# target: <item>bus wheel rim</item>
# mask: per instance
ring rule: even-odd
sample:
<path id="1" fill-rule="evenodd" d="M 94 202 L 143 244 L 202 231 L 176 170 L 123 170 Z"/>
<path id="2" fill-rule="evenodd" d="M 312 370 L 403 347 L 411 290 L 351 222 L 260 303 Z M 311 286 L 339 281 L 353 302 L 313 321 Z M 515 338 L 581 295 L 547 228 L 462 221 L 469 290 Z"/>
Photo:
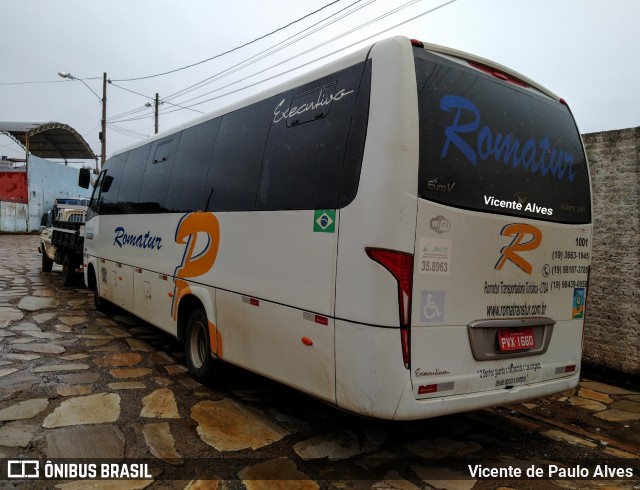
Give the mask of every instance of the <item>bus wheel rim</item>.
<path id="1" fill-rule="evenodd" d="M 197 322 L 194 326 L 190 340 L 190 355 L 192 363 L 198 369 L 202 367 L 206 359 L 207 353 L 207 335 L 204 324 L 201 322 Z"/>

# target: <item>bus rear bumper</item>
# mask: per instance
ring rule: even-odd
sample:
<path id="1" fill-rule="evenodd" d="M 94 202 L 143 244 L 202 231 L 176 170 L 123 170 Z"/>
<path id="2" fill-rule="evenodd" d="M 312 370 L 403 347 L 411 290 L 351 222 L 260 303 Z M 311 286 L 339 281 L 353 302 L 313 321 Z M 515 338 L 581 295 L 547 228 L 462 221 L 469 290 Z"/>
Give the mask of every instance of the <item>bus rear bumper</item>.
<path id="1" fill-rule="evenodd" d="M 395 420 L 416 420 L 481 409 L 504 404 L 509 404 L 546 396 L 556 393 L 569 390 L 577 386 L 579 379 L 579 372 L 574 375 L 528 385 L 515 386 L 509 389 L 494 390 L 420 400 L 416 400 L 413 391 L 411 381 L 406 384 L 393 418 Z"/>

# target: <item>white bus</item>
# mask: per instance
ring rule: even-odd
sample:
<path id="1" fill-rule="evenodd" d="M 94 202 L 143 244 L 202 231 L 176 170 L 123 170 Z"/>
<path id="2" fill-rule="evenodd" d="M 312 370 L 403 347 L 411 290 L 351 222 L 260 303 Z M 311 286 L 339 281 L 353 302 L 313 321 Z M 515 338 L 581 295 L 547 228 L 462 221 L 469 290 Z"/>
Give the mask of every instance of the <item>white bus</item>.
<path id="1" fill-rule="evenodd" d="M 543 396 L 576 387 L 580 370 L 585 301 L 592 235 L 590 180 L 582 140 L 567 104 L 548 90 L 501 65 L 464 53 L 399 37 L 384 40 L 267 91 L 219 109 L 205 117 L 112 155 L 97 180 L 86 226 L 85 279 L 99 309 L 111 302 L 184 341 L 188 370 L 197 381 L 213 380 L 219 360 L 259 373 L 349 411 L 383 419 L 419 419 Z"/>

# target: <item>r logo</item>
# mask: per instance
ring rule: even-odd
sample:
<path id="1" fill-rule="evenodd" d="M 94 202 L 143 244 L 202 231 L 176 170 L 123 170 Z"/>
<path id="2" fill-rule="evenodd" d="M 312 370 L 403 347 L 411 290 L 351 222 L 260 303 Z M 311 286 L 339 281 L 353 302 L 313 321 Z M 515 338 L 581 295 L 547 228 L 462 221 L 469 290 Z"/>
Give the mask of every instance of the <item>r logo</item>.
<path id="1" fill-rule="evenodd" d="M 542 234 L 541 230 L 532 225 L 520 223 L 506 225 L 501 231 L 501 235 L 504 236 L 514 237 L 510 245 L 506 246 L 501 249 L 501 256 L 495 266 L 495 270 L 501 270 L 507 260 L 511 261 L 515 265 L 531 276 L 532 270 L 532 265 L 518 254 L 536 249 L 540 244 L 542 240 Z M 528 237 L 531 237 L 526 241 L 524 239 Z"/>
<path id="2" fill-rule="evenodd" d="M 182 261 L 175 271 L 175 284 L 172 311 L 172 318 L 177 319 L 178 304 L 181 298 L 190 292 L 187 279 L 203 275 L 212 268 L 218 252 L 220 236 L 219 224 L 217 218 L 211 213 L 198 212 L 185 215 L 178 225 L 175 238 L 176 243 L 186 245 Z M 196 256 L 196 243 L 200 240 L 206 241 L 204 245 L 200 244 L 200 250 Z"/>

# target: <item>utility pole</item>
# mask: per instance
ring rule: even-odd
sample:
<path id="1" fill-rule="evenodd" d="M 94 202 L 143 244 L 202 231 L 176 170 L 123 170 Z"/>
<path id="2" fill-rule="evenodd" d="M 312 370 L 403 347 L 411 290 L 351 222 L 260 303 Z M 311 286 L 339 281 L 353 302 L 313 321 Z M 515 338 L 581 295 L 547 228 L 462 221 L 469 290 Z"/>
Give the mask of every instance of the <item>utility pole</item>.
<path id="1" fill-rule="evenodd" d="M 107 74 L 103 72 L 103 90 L 102 103 L 101 138 L 101 168 L 104 164 L 106 159 L 106 116 L 107 94 Z"/>
<path id="2" fill-rule="evenodd" d="M 106 94 L 107 86 L 107 74 L 103 72 L 103 92 L 102 99 L 82 78 L 77 78 L 66 72 L 57 72 L 59 77 L 71 80 L 78 80 L 83 84 L 101 101 L 102 109 L 101 130 L 99 134 L 99 139 L 101 142 L 101 162 L 103 166 L 106 159 L 106 110 L 107 98 Z M 98 158 L 96 155 L 96 172 L 98 169 Z"/>
<path id="3" fill-rule="evenodd" d="M 159 133 L 158 132 L 158 115 L 159 99 L 159 95 L 157 92 L 155 95 L 155 109 L 154 113 L 155 117 L 155 134 Z"/>
<path id="4" fill-rule="evenodd" d="M 157 92 L 155 95 L 154 110 L 155 130 L 155 134 L 159 133 L 158 132 L 159 124 L 158 107 L 159 109 L 159 95 Z M 144 104 L 146 108 L 147 107 L 152 108 L 152 103 L 148 102 Z"/>

